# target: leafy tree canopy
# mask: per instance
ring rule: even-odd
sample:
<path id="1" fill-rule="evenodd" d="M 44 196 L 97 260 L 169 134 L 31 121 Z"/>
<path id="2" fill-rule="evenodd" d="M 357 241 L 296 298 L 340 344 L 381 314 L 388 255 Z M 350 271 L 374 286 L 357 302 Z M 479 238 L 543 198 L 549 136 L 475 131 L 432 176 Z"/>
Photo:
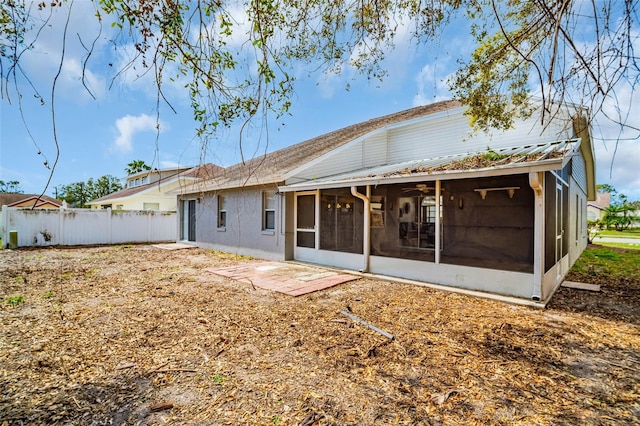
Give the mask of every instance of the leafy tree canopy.
<path id="1" fill-rule="evenodd" d="M 21 189 L 20 182 L 18 181 L 8 181 L 6 182 L 2 180 L 0 180 L 0 193 L 4 193 L 19 194 L 23 193 L 23 190 Z"/>
<path id="2" fill-rule="evenodd" d="M 620 231 L 628 229 L 631 225 L 640 220 L 640 218 L 635 215 L 640 206 L 640 201 L 629 201 L 627 196 L 618 192 L 612 185 L 606 184 L 597 185 L 598 192 L 605 192 L 611 195 L 610 205 L 605 208 L 605 213 L 601 222 L 608 228 L 613 227 L 617 230 Z"/>
<path id="3" fill-rule="evenodd" d="M 61 185 L 56 187 L 58 199 L 66 201 L 70 207 L 78 208 L 82 208 L 86 207 L 86 203 L 90 201 L 110 194 L 123 189 L 120 179 L 110 175 L 105 175 L 95 180 L 91 178 L 86 182 L 76 182 L 66 185 Z"/>
<path id="4" fill-rule="evenodd" d="M 163 84 L 170 80 L 182 80 L 188 93 L 201 136 L 238 120 L 244 122 L 269 110 L 284 115 L 291 105 L 295 69 L 302 64 L 334 73 L 350 65 L 367 77 L 382 79 L 386 73 L 382 61 L 400 33 L 408 29 L 417 45 L 428 46 L 446 25 L 461 19 L 469 21 L 475 48 L 471 57 L 460 62 L 459 68 L 449 82 L 455 97 L 467 105 L 471 122 L 477 129 L 508 128 L 515 117 L 530 115 L 531 89 L 543 99 L 543 122 L 568 105 L 588 106 L 593 114 L 600 112 L 608 101 L 615 105 L 613 112 L 605 111 L 608 118 L 624 127 L 630 106 L 616 91 L 623 81 L 633 88 L 640 77 L 639 61 L 635 50 L 638 46 L 638 2 L 634 0 L 550 1 L 542 0 L 364 0 L 356 2 L 336 0 L 247 0 L 243 2 L 223 0 L 101 0 L 96 2 L 96 40 L 105 25 L 119 31 L 111 41 L 115 49 L 135 46 L 134 58 L 117 73 L 135 66 L 154 74 L 159 100 L 164 100 Z M 3 81 L 2 96 L 8 96 L 7 86 L 25 73 L 20 61 L 22 52 L 33 47 L 33 40 L 24 38 L 51 22 L 37 22 L 31 13 L 36 3 L 14 0 L 0 3 L 0 74 Z M 61 0 L 40 3 L 36 7 L 54 12 L 64 3 L 69 11 L 74 3 Z M 92 40 L 85 40 L 87 62 L 91 60 Z M 72 37 L 74 30 L 64 27 L 64 37 Z"/>
<path id="5" fill-rule="evenodd" d="M 127 175 L 131 175 L 144 171 L 148 171 L 152 168 L 148 165 L 142 160 L 133 160 L 132 162 L 128 163 L 126 168 L 125 169 L 125 173 L 126 171 Z"/>

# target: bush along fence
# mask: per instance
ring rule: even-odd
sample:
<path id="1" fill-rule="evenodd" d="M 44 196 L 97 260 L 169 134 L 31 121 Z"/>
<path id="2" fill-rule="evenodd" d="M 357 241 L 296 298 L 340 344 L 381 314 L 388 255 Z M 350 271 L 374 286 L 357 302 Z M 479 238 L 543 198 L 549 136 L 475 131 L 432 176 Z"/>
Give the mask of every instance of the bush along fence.
<path id="1" fill-rule="evenodd" d="M 124 211 L 77 209 L 24 209 L 2 206 L 2 215 L 0 221 L 0 228 L 3 248 L 9 247 L 10 239 L 20 247 L 67 245 L 88 245 L 134 243 L 147 243 L 176 241 L 177 233 L 177 213 L 172 211 Z"/>

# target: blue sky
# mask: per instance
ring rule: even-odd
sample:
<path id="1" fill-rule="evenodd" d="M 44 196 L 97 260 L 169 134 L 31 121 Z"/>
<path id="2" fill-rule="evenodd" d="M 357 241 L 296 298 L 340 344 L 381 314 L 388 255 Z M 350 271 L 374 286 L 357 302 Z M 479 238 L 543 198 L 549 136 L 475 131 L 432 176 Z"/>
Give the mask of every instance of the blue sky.
<path id="1" fill-rule="evenodd" d="M 75 3 L 70 25 L 71 30 L 55 101 L 55 113 L 60 157 L 46 194 L 54 195 L 54 186 L 100 177 L 107 174 L 125 178 L 124 168 L 131 160 L 141 160 L 160 168 L 182 165 L 195 165 L 203 161 L 227 166 L 240 161 L 238 128 L 224 130 L 202 150 L 202 145 L 195 135 L 195 127 L 188 99 L 180 83 L 166 86 L 166 93 L 177 113 L 160 102 L 160 133 L 156 132 L 157 101 L 150 76 L 135 77 L 133 69 L 113 79 L 128 50 L 122 49 L 115 54 L 112 47 L 106 42 L 111 30 L 105 27 L 85 73 L 91 94 L 84 88 L 80 79 L 85 50 L 77 39 L 91 40 L 95 23 L 91 2 Z M 472 44 L 454 27 L 427 49 L 410 44 L 409 37 L 400 32 L 395 49 L 388 54 L 385 65 L 390 73 L 382 83 L 357 76 L 348 67 L 339 75 L 325 75 L 319 72 L 310 73 L 303 68 L 296 69 L 297 84 L 290 116 L 268 121 L 267 129 L 251 129 L 242 140 L 245 156 L 281 148 L 360 121 L 450 97 L 444 80 L 454 69 L 457 59 L 469 53 Z M 18 79 L 25 125 L 19 109 L 17 93 L 9 86 L 9 95 L 0 99 L 1 116 L 0 143 L 0 181 L 19 181 L 25 193 L 41 193 L 51 175 L 44 163 L 52 166 L 57 156 L 52 134 L 51 85 L 57 70 L 61 48 L 61 32 L 50 28 L 61 28 L 63 14 L 58 14 L 40 36 L 32 51 L 22 57 L 24 68 L 44 102 L 34 96 L 35 90 L 23 79 Z M 609 183 L 632 199 L 640 199 L 640 139 L 622 140 L 616 148 L 615 139 L 634 138 L 638 134 L 628 133 L 620 135 L 617 128 L 597 118 L 593 131 L 598 183 Z M 640 129 L 640 96 L 627 87 L 621 87 L 617 94 L 622 104 L 631 105 L 630 121 Z M 351 90 L 344 90 L 348 82 Z"/>

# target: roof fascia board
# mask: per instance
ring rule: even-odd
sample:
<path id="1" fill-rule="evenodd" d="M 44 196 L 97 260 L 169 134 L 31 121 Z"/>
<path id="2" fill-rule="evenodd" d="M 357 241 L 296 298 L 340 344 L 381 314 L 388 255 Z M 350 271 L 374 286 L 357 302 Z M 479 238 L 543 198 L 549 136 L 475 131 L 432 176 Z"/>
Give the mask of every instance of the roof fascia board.
<path id="1" fill-rule="evenodd" d="M 507 166 L 502 166 L 484 169 L 470 170 L 454 170 L 435 173 L 417 173 L 409 175 L 402 175 L 386 177 L 360 178 L 362 179 L 329 181 L 325 182 L 311 182 L 303 184 L 296 184 L 288 186 L 282 186 L 278 188 L 280 192 L 289 192 L 302 191 L 314 189 L 328 189 L 349 186 L 380 185 L 384 184 L 424 182 L 439 180 L 468 179 L 483 177 L 491 177 L 503 175 L 509 175 L 533 172 L 548 171 L 558 170 L 562 165 L 562 159 L 556 159 L 545 160 L 532 164 L 527 164 Z"/>
<path id="2" fill-rule="evenodd" d="M 307 169 L 314 166 L 332 156 L 337 155 L 342 151 L 366 139 L 387 131 L 427 121 L 434 120 L 452 115 L 452 112 L 459 110 L 464 110 L 463 106 L 453 108 L 403 121 L 389 124 L 366 133 L 306 163 L 286 173 L 282 177 L 284 181 Z"/>
<path id="3" fill-rule="evenodd" d="M 171 179 L 166 181 L 162 181 L 159 185 L 157 181 L 149 185 L 149 187 L 143 190 L 126 196 L 106 199 L 101 199 L 93 200 L 85 204 L 91 205 L 98 204 L 103 204 L 107 202 L 112 203 L 117 201 L 126 200 L 131 198 L 135 196 L 145 195 L 149 192 L 159 187 L 165 186 L 180 180 L 197 180 L 197 178 L 189 177 L 175 177 Z M 167 193 L 157 194 L 160 196 L 171 195 L 172 190 Z"/>
<path id="4" fill-rule="evenodd" d="M 243 185 L 238 185 L 238 180 L 226 181 L 220 184 L 213 185 L 211 184 L 206 184 L 194 186 L 187 188 L 182 188 L 182 192 L 177 189 L 168 192 L 167 195 L 186 196 L 194 194 L 199 194 L 240 188 L 245 189 L 257 187 L 262 187 L 270 185 L 279 185 L 285 181 L 280 177 L 278 178 L 266 179 L 259 182 L 248 182 Z"/>

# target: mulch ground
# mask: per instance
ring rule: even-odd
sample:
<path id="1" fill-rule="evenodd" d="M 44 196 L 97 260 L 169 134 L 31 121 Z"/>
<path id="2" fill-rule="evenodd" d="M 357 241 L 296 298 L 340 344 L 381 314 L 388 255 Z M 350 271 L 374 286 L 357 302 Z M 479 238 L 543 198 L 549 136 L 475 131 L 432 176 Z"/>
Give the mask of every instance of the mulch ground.
<path id="1" fill-rule="evenodd" d="M 258 261 L 200 249 L 169 251 L 146 246 L 103 247 L 0 250 L 0 425 L 100 425 L 113 424 L 248 425 L 501 424 L 605 425 L 640 424 L 640 282 L 604 283 L 600 293 L 561 288 L 546 310 L 516 306 L 410 285 L 361 279 L 295 298 L 208 273 L 205 269 Z M 339 313 L 345 310 L 394 335 L 393 341 Z"/>

